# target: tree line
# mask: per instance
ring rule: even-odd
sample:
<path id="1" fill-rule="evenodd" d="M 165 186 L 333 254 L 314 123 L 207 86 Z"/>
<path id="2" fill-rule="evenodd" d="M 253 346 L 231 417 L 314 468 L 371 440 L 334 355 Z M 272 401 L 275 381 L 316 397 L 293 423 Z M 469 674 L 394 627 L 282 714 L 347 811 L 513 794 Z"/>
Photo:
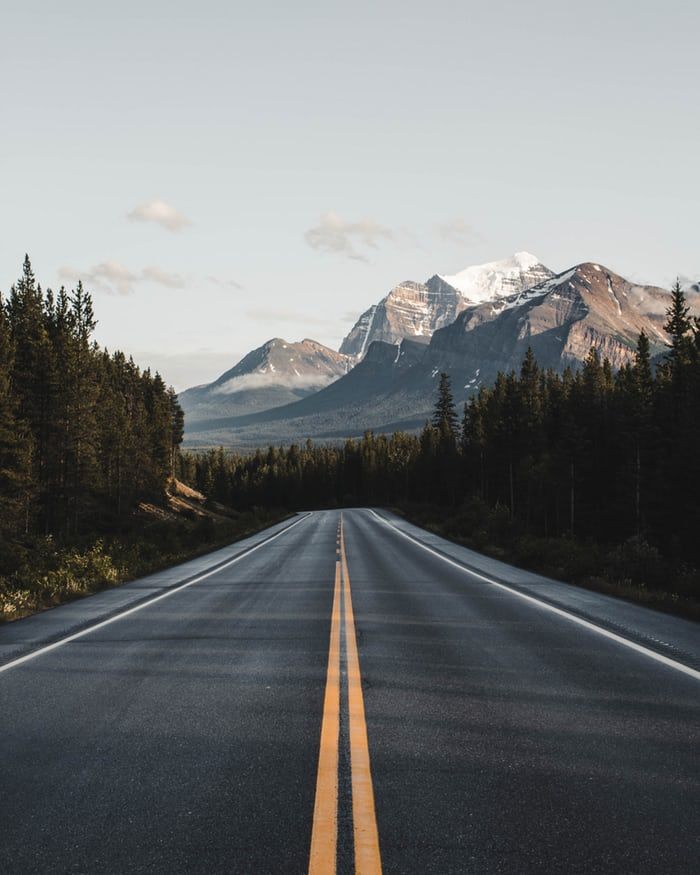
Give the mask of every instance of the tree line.
<path id="1" fill-rule="evenodd" d="M 113 530 L 128 518 L 138 500 L 161 500 L 173 469 L 175 455 L 182 439 L 184 418 L 175 394 L 157 373 L 140 369 L 130 357 L 101 348 L 91 339 L 96 324 L 91 297 L 79 282 L 75 290 L 44 291 L 37 282 L 27 256 L 20 279 L 0 301 L 0 543 L 44 534 L 65 542 L 87 533 Z"/>
<path id="2" fill-rule="evenodd" d="M 649 337 L 640 334 L 633 363 L 615 372 L 593 347 L 579 370 L 542 371 L 530 349 L 519 371 L 499 374 L 493 386 L 481 388 L 458 417 L 447 374 L 441 375 L 434 415 L 419 435 L 396 433 L 391 436 L 368 434 L 339 446 L 296 445 L 241 455 L 220 450 L 182 455 L 181 477 L 221 502 L 240 507 L 273 506 L 292 508 L 372 504 L 431 503 L 448 513 L 472 500 L 499 509 L 524 530 L 543 537 L 570 537 L 612 544 L 633 537 L 645 538 L 670 559 L 700 563 L 700 323 L 691 317 L 683 290 L 678 283 L 673 290 L 665 328 L 670 339 L 668 353 L 656 362 L 651 359 Z"/>

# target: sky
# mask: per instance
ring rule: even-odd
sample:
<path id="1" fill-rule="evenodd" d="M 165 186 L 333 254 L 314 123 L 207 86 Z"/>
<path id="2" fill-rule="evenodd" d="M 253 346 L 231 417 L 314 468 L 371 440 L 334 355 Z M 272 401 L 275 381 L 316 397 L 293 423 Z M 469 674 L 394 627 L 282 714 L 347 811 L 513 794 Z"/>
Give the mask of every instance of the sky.
<path id="1" fill-rule="evenodd" d="M 234 0 L 123 0 L 112 4 L 83 0 L 1 0 L 0 16 L 0 291 L 8 291 L 27 251 L 42 285 L 73 286 L 79 276 L 94 296 L 100 344 L 132 353 L 140 364 L 158 369 L 178 390 L 213 379 L 253 348 L 276 335 L 292 341 L 310 337 L 336 348 L 359 314 L 405 279 L 423 280 L 526 249 L 556 271 L 591 259 L 635 281 L 667 285 L 677 276 L 700 277 L 700 68 L 697 61 L 700 6 L 696 1 L 592 0 L 587 2 L 353 1 L 238 2 Z"/>

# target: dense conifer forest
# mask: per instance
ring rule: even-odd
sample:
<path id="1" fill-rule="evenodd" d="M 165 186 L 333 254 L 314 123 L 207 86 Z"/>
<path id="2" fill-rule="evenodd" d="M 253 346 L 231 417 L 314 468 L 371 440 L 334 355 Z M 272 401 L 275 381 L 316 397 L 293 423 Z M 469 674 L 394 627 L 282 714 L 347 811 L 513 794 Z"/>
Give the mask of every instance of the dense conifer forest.
<path id="1" fill-rule="evenodd" d="M 143 371 L 121 352 L 108 353 L 90 339 L 96 324 L 91 297 L 78 282 L 76 290 L 42 291 L 26 258 L 20 279 L 0 305 L 0 526 L 0 534 L 5 540 L 13 536 L 39 534 L 66 541 L 88 531 L 110 529 L 131 512 L 136 501 L 162 499 L 183 433 L 183 416 L 173 389 L 167 387 L 159 374 Z"/>
<path id="2" fill-rule="evenodd" d="M 579 372 L 543 372 L 529 351 L 518 373 L 499 374 L 494 386 L 482 388 L 458 418 L 447 375 L 441 377 L 433 419 L 420 434 L 367 435 L 339 446 L 306 445 L 266 449 L 244 457 L 217 449 L 204 454 L 184 454 L 180 461 L 181 477 L 221 501 L 245 507 L 282 506 L 290 509 L 361 504 L 401 507 L 414 518 L 466 543 L 549 573 L 581 581 L 603 576 L 619 585 L 641 586 L 696 597 L 700 594 L 698 568 L 700 554 L 700 323 L 690 318 L 683 290 L 675 285 L 666 325 L 670 340 L 668 354 L 660 361 L 651 361 L 647 336 L 640 335 L 634 363 L 615 373 L 593 348 Z"/>
<path id="3" fill-rule="evenodd" d="M 166 492 L 172 483 L 173 468 L 183 433 L 183 415 L 175 394 L 157 373 L 140 369 L 130 357 L 100 348 L 91 338 L 96 324 L 91 297 L 79 283 L 74 291 L 41 289 L 26 257 L 20 279 L 0 301 L 0 619 L 10 619 L 183 558 L 256 525 L 248 514 L 237 521 L 194 509 L 191 520 L 169 512 Z"/>

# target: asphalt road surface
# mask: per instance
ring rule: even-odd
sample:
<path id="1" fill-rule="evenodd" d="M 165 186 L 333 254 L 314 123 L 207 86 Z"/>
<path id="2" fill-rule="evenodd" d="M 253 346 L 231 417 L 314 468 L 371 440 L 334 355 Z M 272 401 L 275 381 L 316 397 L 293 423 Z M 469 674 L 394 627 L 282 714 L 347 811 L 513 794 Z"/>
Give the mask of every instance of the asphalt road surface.
<path id="1" fill-rule="evenodd" d="M 698 625 L 518 571 L 441 540 L 385 512 L 354 509 L 306 514 L 215 554 L 105 593 L 0 628 L 0 873 L 378 873 L 697 873 L 700 856 L 700 637 Z"/>

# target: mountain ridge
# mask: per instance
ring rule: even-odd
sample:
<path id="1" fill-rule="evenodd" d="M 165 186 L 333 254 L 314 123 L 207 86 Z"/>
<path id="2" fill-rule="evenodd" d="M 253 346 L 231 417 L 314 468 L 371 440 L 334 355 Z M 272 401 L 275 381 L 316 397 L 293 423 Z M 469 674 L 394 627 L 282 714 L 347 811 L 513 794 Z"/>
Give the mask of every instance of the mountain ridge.
<path id="1" fill-rule="evenodd" d="M 282 338 L 272 338 L 246 355 L 212 382 L 188 389 L 178 397 L 187 418 L 208 416 L 215 412 L 224 412 L 228 415 L 243 415 L 283 405 L 312 393 L 345 374 L 351 365 L 351 360 L 346 356 L 310 338 L 291 343 Z"/>
<path id="2" fill-rule="evenodd" d="M 232 441 L 241 446 L 253 446 L 259 443 L 299 440 L 309 436 L 327 440 L 357 435 L 369 428 L 379 431 L 419 427 L 431 413 L 437 376 L 442 370 L 451 375 L 456 401 L 459 405 L 482 385 L 491 384 L 498 371 L 517 369 L 529 345 L 542 367 L 558 370 L 581 364 L 592 345 L 617 368 L 633 357 L 636 341 L 642 329 L 649 335 L 654 353 L 659 354 L 667 347 L 663 325 L 670 295 L 665 289 L 632 283 L 597 262 L 583 262 L 524 291 L 467 307 L 449 324 L 435 330 L 427 345 L 424 337 L 395 344 L 380 340 L 369 343 L 363 358 L 343 378 L 300 401 L 242 418 L 220 418 L 190 423 L 190 438 L 203 443 Z M 700 296 L 693 306 L 699 313 Z"/>
<path id="3" fill-rule="evenodd" d="M 396 343 L 405 337 L 424 337 L 429 339 L 435 331 L 449 324 L 467 307 L 475 303 L 498 298 L 529 287 L 555 274 L 535 257 L 524 251 L 503 260 L 472 266 L 451 277 L 435 274 L 423 283 L 407 280 L 397 285 L 382 299 L 363 312 L 351 330 L 342 341 L 340 351 L 357 359 L 363 357 L 371 342 L 377 340 Z"/>

